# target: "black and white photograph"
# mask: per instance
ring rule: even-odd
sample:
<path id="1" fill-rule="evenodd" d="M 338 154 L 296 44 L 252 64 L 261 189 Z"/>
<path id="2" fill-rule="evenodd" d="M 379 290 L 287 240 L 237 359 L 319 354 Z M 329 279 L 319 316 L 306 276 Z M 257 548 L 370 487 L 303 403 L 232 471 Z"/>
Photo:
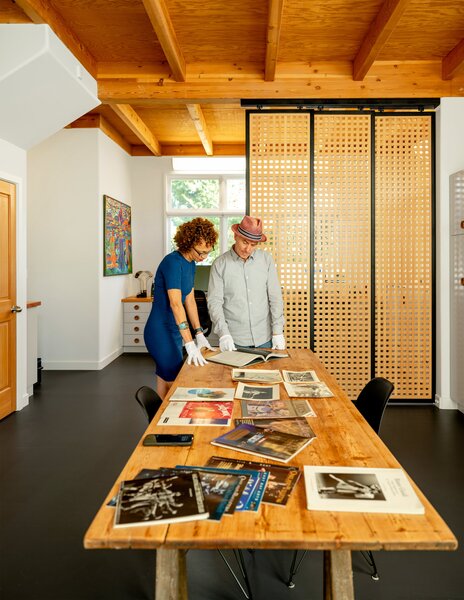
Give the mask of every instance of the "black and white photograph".
<path id="1" fill-rule="evenodd" d="M 235 398 L 246 400 L 263 401 L 278 400 L 280 397 L 278 384 L 270 386 L 256 386 L 239 383 L 236 390 Z"/>
<path id="2" fill-rule="evenodd" d="M 289 383 L 296 384 L 300 384 L 311 383 L 320 381 L 316 374 L 315 370 L 297 371 L 282 370 L 282 374 L 285 381 Z"/>
<path id="3" fill-rule="evenodd" d="M 333 397 L 333 394 L 325 383 L 321 382 L 294 384 L 284 382 L 285 388 L 290 398 L 318 398 Z"/>
<path id="4" fill-rule="evenodd" d="M 269 384 L 268 385 L 279 383 L 283 381 L 279 370 L 236 369 L 232 369 L 232 379 L 235 381 Z"/>
<path id="5" fill-rule="evenodd" d="M 425 509 L 416 494 L 403 470 L 399 468 L 382 468 L 331 466 L 312 466 L 304 465 L 304 476 L 307 510 L 316 510 L 376 513 L 423 514 Z"/>
<path id="6" fill-rule="evenodd" d="M 347 475 L 330 473 L 316 473 L 317 488 L 319 496 L 326 499 L 345 499 L 349 498 L 363 500 L 386 500 L 376 476 L 372 474 L 363 474 L 355 473 Z"/>

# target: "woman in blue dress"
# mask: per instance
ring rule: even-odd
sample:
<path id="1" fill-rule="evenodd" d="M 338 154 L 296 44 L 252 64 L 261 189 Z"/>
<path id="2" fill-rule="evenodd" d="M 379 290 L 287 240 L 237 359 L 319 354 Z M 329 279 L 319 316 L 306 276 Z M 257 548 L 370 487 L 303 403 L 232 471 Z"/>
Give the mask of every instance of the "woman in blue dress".
<path id="1" fill-rule="evenodd" d="M 179 226 L 174 237 L 177 250 L 167 255 L 161 262 L 156 272 L 154 282 L 153 305 L 144 330 L 144 336 L 146 347 L 156 363 L 157 391 L 161 398 L 165 396 L 182 366 L 183 361 L 182 344 L 188 354 L 187 362 L 200 366 L 207 364 L 201 353 L 202 347 L 211 348 L 201 328 L 194 293 L 195 262 L 203 262 L 213 248 L 219 236 L 209 220 L 201 218 L 196 218 Z M 187 315 L 194 330 L 196 342 L 192 337 L 187 319 Z"/>

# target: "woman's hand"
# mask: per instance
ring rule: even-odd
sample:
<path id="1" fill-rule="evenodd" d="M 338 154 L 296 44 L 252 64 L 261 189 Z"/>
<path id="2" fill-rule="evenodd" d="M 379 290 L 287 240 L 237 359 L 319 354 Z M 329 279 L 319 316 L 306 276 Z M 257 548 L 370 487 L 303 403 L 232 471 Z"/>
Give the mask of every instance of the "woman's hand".
<path id="1" fill-rule="evenodd" d="M 185 348 L 188 355 L 187 364 L 193 364 L 197 366 L 203 366 L 207 364 L 206 359 L 202 355 L 200 350 L 197 346 L 194 341 L 190 341 L 185 344 Z"/>
<path id="2" fill-rule="evenodd" d="M 198 349 L 201 350 L 202 348 L 206 348 L 210 350 L 214 350 L 213 349 L 210 344 L 206 337 L 203 333 L 199 333 L 197 334 L 196 335 L 196 344 Z"/>

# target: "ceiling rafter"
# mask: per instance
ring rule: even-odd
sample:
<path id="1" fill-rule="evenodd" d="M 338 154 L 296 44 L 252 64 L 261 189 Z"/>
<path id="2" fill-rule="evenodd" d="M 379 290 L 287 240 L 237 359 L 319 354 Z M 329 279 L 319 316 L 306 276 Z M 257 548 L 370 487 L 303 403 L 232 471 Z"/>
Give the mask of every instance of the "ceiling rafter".
<path id="1" fill-rule="evenodd" d="M 112 104 L 111 107 L 113 110 L 149 150 L 156 156 L 161 156 L 162 153 L 160 144 L 149 128 L 132 107 L 126 104 Z"/>
<path id="2" fill-rule="evenodd" d="M 196 144 L 168 143 L 161 146 L 163 156 L 204 156 L 205 154 L 203 144 Z M 214 146 L 214 156 L 244 156 L 246 153 L 245 143 L 227 143 L 221 144 L 216 143 Z M 132 148 L 132 156 L 147 156 L 151 154 L 145 146 L 133 145 Z"/>
<path id="3" fill-rule="evenodd" d="M 371 67 L 382 48 L 385 44 L 409 4 L 410 0 L 384 0 L 380 10 L 370 27 L 368 32 L 361 45 L 353 62 L 353 79 L 356 81 L 362 81 Z"/>
<path id="4" fill-rule="evenodd" d="M 186 66 L 184 57 L 181 49 L 168 11 L 164 0 L 143 0 L 144 6 L 168 62 L 172 70 L 175 80 L 181 82 L 186 81 Z"/>
<path id="5" fill-rule="evenodd" d="M 265 81 L 273 81 L 275 76 L 280 39 L 281 28 L 284 3 L 285 0 L 269 0 L 269 6 L 267 32 L 267 34 L 265 68 Z"/>
<path id="6" fill-rule="evenodd" d="M 208 156 L 213 156 L 213 143 L 206 122 L 203 112 L 199 104 L 186 104 L 187 108 L 191 118 L 192 119 L 205 151 Z"/>
<path id="7" fill-rule="evenodd" d="M 47 0 L 15 0 L 15 2 L 34 23 L 47 23 L 58 37 L 93 77 L 97 77 L 97 61 L 86 47 L 69 27 L 60 14 L 54 9 L 52 4 Z"/>
<path id="8" fill-rule="evenodd" d="M 448 54 L 443 60 L 442 65 L 442 76 L 443 80 L 449 80 L 456 76 L 462 69 L 464 65 L 464 39 L 462 39 Z"/>
<path id="9" fill-rule="evenodd" d="M 443 81 L 441 74 L 441 60 L 434 61 L 376 62 L 373 74 L 361 82 L 353 80 L 348 68 L 342 76 L 338 73 L 329 74 L 317 72 L 305 77 L 296 76 L 280 77 L 275 82 L 266 82 L 260 77 L 230 81 L 223 79 L 189 80 L 183 83 L 165 82 L 161 85 L 157 82 L 139 82 L 126 79 L 111 79 L 99 80 L 98 94 L 101 101 L 105 103 L 121 103 L 140 104 L 147 108 L 161 104 L 208 104 L 224 104 L 250 98 L 296 98 L 300 99 L 329 98 L 360 98 L 431 97 L 464 96 L 464 76 L 459 76 L 450 81 Z"/>

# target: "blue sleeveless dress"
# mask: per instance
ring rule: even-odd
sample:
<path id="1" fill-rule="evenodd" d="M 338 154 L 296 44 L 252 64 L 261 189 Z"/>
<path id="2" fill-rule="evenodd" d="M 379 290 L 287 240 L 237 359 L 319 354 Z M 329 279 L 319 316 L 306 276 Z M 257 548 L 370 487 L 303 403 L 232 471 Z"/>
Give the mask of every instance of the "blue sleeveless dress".
<path id="1" fill-rule="evenodd" d="M 156 374 L 164 380 L 169 382 L 174 380 L 181 368 L 183 363 L 182 344 L 182 338 L 175 321 L 173 313 L 171 308 L 167 291 L 171 289 L 181 289 L 182 303 L 193 288 L 196 265 L 194 261 L 189 262 L 176 250 L 163 258 L 156 272 L 154 282 L 154 296 L 152 308 L 144 330 L 144 338 L 146 346 L 156 365 Z"/>

